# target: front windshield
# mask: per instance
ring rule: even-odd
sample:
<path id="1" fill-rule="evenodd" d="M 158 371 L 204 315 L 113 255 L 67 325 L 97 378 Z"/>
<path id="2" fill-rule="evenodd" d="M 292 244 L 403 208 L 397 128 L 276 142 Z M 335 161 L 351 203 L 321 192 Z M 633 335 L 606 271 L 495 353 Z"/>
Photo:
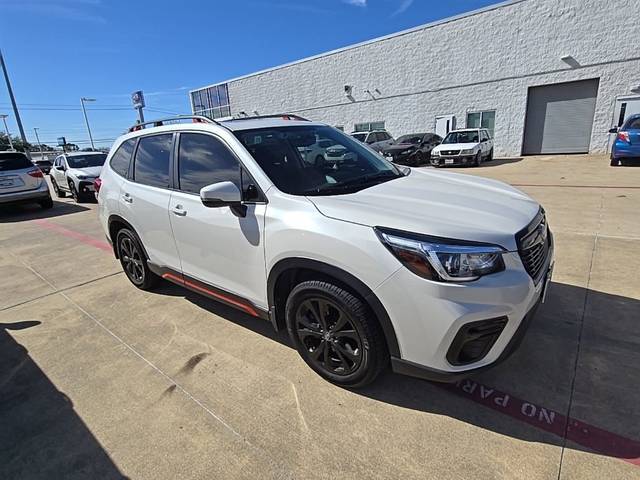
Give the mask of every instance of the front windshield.
<path id="1" fill-rule="evenodd" d="M 396 140 L 396 143 L 401 144 L 417 144 L 421 143 L 424 136 L 423 134 L 412 134 L 408 135 L 402 136 Z"/>
<path id="2" fill-rule="evenodd" d="M 68 156 L 67 159 L 70 168 L 81 168 L 102 166 L 106 159 L 107 154 L 93 154 L 91 155 L 82 155 Z"/>
<path id="3" fill-rule="evenodd" d="M 338 130 L 327 126 L 293 126 L 239 131 L 236 135 L 278 189 L 286 193 L 296 195 L 330 195 L 352 193 L 404 175 L 396 166 L 384 159 L 364 145 Z"/>
<path id="4" fill-rule="evenodd" d="M 448 144 L 471 143 L 479 143 L 479 131 L 474 130 L 472 131 L 466 131 L 450 132 L 445 138 L 442 142 L 442 144 Z"/>
<path id="5" fill-rule="evenodd" d="M 366 138 L 366 133 L 357 133 L 351 135 L 352 137 L 360 141 L 360 142 L 364 142 Z"/>

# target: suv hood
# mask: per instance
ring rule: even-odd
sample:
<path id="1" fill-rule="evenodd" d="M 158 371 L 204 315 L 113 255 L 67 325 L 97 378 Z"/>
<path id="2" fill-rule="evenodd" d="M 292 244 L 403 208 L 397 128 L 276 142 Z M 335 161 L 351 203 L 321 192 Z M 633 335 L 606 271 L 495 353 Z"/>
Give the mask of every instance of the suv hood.
<path id="1" fill-rule="evenodd" d="M 473 176 L 432 170 L 420 170 L 412 169 L 410 175 L 368 188 L 352 194 L 342 195 L 307 197 L 323 215 L 335 219 L 374 227 L 379 226 L 410 232 L 461 240 L 474 241 L 499 245 L 511 251 L 517 250 L 515 234 L 528 225 L 539 211 L 540 205 L 524 193 L 502 182 Z"/>
<path id="2" fill-rule="evenodd" d="M 477 147 L 480 143 L 459 143 L 455 144 L 441 144 L 435 147 L 434 147 L 433 151 L 450 150 L 462 150 L 471 149 Z"/>
<path id="3" fill-rule="evenodd" d="M 102 167 L 100 166 L 94 166 L 96 167 L 74 168 L 69 169 L 68 173 L 75 176 L 80 175 L 85 175 L 88 177 L 97 177 L 100 175 Z"/>

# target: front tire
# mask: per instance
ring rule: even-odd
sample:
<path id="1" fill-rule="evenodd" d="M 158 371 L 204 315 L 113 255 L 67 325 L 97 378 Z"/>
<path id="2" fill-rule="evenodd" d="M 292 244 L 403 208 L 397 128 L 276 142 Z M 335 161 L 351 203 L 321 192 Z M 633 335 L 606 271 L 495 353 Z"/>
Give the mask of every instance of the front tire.
<path id="1" fill-rule="evenodd" d="M 81 199 L 80 200 L 80 195 L 75 186 L 75 184 L 73 181 L 69 180 L 68 184 L 71 196 L 76 203 L 80 203 Z"/>
<path id="2" fill-rule="evenodd" d="M 49 177 L 51 178 L 52 185 L 55 193 L 58 198 L 64 198 L 66 197 L 66 193 L 60 189 L 57 183 L 53 177 L 54 176 Z"/>
<path id="3" fill-rule="evenodd" d="M 324 281 L 307 281 L 298 285 L 291 291 L 286 304 L 286 321 L 290 337 L 305 362 L 322 377 L 337 385 L 354 388 L 361 387 L 373 381 L 388 363 L 388 354 L 383 334 L 379 325 L 368 307 L 358 298 L 342 288 Z"/>
<path id="4" fill-rule="evenodd" d="M 130 230 L 126 228 L 122 228 L 117 234 L 116 238 L 119 259 L 123 269 L 129 280 L 138 288 L 145 290 L 150 290 L 158 285 L 160 278 L 149 269 L 144 251 L 135 234 Z"/>
<path id="5" fill-rule="evenodd" d="M 424 158 L 422 152 L 417 152 L 414 157 L 414 159 L 413 166 L 417 167 L 421 166 L 424 162 Z"/>
<path id="6" fill-rule="evenodd" d="M 482 153 L 480 152 L 478 152 L 475 157 L 474 161 L 472 165 L 475 167 L 479 167 L 482 161 Z"/>

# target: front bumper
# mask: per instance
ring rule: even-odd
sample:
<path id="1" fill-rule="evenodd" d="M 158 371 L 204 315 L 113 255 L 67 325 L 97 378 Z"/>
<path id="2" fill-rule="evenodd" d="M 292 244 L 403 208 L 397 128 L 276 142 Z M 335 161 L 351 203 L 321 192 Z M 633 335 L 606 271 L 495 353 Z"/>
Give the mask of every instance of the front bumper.
<path id="1" fill-rule="evenodd" d="M 83 180 L 78 182 L 78 192 L 81 194 L 89 194 L 94 192 L 94 187 L 93 185 L 94 179 L 90 179 L 92 180 Z"/>
<path id="2" fill-rule="evenodd" d="M 441 283 L 425 280 L 403 267 L 376 289 L 375 293 L 387 310 L 395 330 L 400 350 L 400 357 L 391 359 L 393 370 L 400 373 L 436 381 L 454 381 L 490 367 L 508 357 L 519 345 L 543 298 L 543 291 L 547 283 L 545 278 L 536 283 L 526 271 L 517 252 L 509 252 L 504 255 L 505 271 L 464 284 Z M 462 328 L 474 323 L 493 319 L 504 319 L 504 326 L 488 350 L 476 361 L 454 365 L 448 360 L 447 355 Z M 553 245 L 544 266 L 546 272 L 553 266 Z"/>
<path id="3" fill-rule="evenodd" d="M 50 198 L 50 193 L 46 181 L 42 181 L 40 186 L 36 189 L 32 190 L 8 193 L 4 194 L 0 192 L 0 204 L 4 204 L 28 202 L 34 202 Z"/>
<path id="4" fill-rule="evenodd" d="M 431 165 L 442 166 L 469 165 L 473 164 L 475 159 L 475 155 L 463 155 L 459 156 L 431 156 Z"/>

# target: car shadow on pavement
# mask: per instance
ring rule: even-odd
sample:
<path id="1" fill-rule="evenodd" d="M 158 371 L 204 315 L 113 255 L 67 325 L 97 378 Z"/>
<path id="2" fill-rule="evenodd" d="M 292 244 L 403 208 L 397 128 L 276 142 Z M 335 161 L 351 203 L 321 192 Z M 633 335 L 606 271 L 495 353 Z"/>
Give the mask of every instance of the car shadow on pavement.
<path id="1" fill-rule="evenodd" d="M 24 321 L 13 323 L 0 323 L 0 479 L 56 478 L 73 479 L 101 478 L 126 479 L 77 413 L 70 398 L 60 392 L 30 356 L 27 350 L 14 339 L 8 331 L 36 327 L 41 323 L 37 321 Z"/>
<path id="2" fill-rule="evenodd" d="M 554 282 L 550 287 L 547 301 L 538 311 L 519 349 L 507 360 L 491 369 L 455 384 L 441 384 L 385 372 L 372 385 L 352 392 L 375 400 L 407 409 L 445 416 L 497 433 L 522 440 L 564 446 L 568 438 L 570 448 L 627 460 L 640 459 L 640 425 L 629 424 L 629 418 L 640 418 L 640 392 L 634 384 L 640 376 L 640 301 L 571 285 Z M 199 307 L 289 347 L 293 348 L 286 332 L 275 332 L 269 323 L 168 283 L 156 293 L 183 297 Z"/>
<path id="3" fill-rule="evenodd" d="M 50 209 L 43 209 L 37 204 L 8 205 L 0 206 L 0 223 L 13 223 L 37 219 L 43 219 L 50 218 L 72 214 L 90 210 L 90 208 L 74 203 L 60 202 L 54 200 L 54 206 Z"/>
<path id="4" fill-rule="evenodd" d="M 481 164 L 481 167 L 493 167 L 508 164 L 516 163 L 522 161 L 524 157 L 501 157 L 499 158 L 495 158 L 490 161 L 486 161 Z"/>

